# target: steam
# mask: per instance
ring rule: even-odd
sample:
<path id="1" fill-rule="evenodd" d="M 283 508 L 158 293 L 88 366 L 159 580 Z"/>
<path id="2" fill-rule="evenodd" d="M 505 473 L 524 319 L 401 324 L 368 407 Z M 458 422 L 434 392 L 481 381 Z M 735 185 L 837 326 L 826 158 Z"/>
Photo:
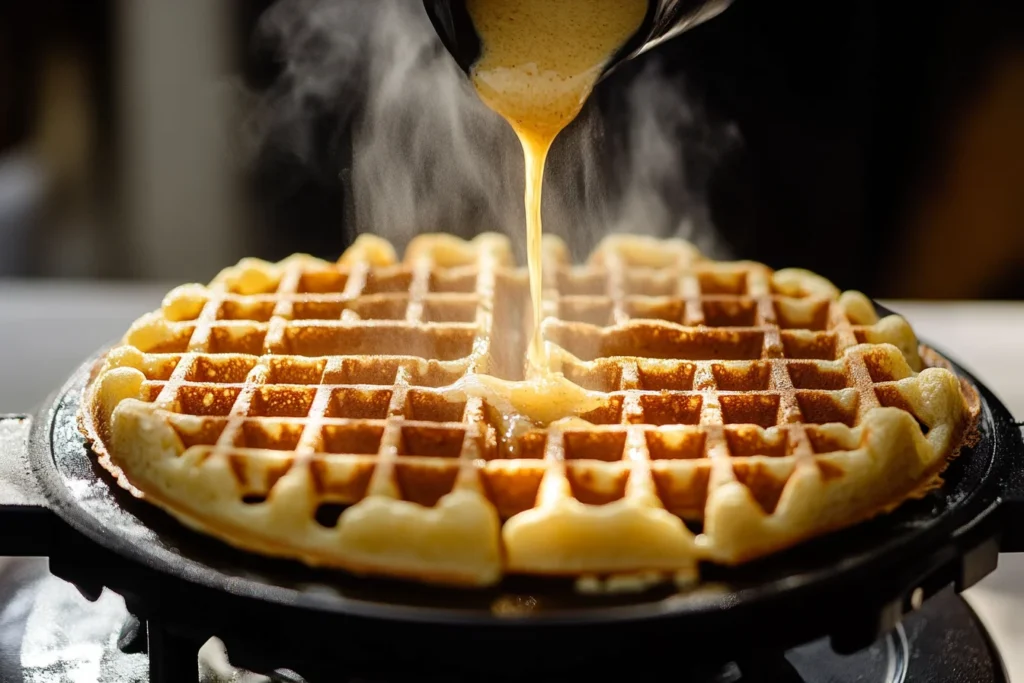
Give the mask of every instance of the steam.
<path id="1" fill-rule="evenodd" d="M 303 165 L 321 164 L 323 140 L 311 133 L 313 117 L 329 111 L 337 119 L 332 145 L 348 130 L 351 135 L 351 166 L 332 171 L 351 186 L 350 217 L 356 231 L 377 233 L 402 246 L 418 232 L 444 231 L 469 237 L 486 229 L 506 233 L 522 255 L 524 228 L 522 151 L 509 126 L 480 102 L 470 84 L 440 44 L 418 0 L 280 0 L 260 18 L 259 37 L 274 43 L 285 68 L 272 87 L 246 106 L 252 115 L 247 132 L 255 147 L 297 156 Z M 652 65 L 630 84 L 623 96 L 624 113 L 612 125 L 592 103 L 555 143 L 544 191 L 545 230 L 564 237 L 577 256 L 585 255 L 602 235 L 615 231 L 688 238 L 709 254 L 725 255 L 701 200 L 707 167 L 735 133 L 710 128 L 687 101 L 682 84 L 669 82 Z"/>

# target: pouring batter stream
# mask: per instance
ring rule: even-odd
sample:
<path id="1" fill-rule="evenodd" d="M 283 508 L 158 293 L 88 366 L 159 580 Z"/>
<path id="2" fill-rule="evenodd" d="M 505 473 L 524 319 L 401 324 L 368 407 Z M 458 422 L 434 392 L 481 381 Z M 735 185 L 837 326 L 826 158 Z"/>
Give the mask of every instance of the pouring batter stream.
<path id="1" fill-rule="evenodd" d="M 647 0 L 467 0 L 467 8 L 482 42 L 482 55 L 470 74 L 479 98 L 509 122 L 521 141 L 525 159 L 525 196 L 528 260 L 534 327 L 528 354 L 527 372 L 530 377 L 545 374 L 541 331 L 542 311 L 542 233 L 541 200 L 545 162 L 554 139 L 579 113 L 606 66 L 617 51 L 640 28 L 649 6 Z"/>

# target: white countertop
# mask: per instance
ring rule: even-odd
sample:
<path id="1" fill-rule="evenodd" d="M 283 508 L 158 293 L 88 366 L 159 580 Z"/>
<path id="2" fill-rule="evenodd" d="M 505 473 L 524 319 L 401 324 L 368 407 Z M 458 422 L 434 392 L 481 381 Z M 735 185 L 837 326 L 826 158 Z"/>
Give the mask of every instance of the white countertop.
<path id="1" fill-rule="evenodd" d="M 120 336 L 130 323 L 143 312 L 156 308 L 169 286 L 161 284 L 131 285 L 66 282 L 0 282 L 0 412 L 28 412 L 61 384 L 86 355 Z M 890 306 L 908 318 L 921 338 L 932 342 L 970 369 L 998 395 L 1015 415 L 1024 419 L 1024 303 L 942 303 L 890 302 Z M 1015 683 L 1024 683 L 1024 555 L 1003 555 L 999 569 L 965 594 L 988 626 Z"/>

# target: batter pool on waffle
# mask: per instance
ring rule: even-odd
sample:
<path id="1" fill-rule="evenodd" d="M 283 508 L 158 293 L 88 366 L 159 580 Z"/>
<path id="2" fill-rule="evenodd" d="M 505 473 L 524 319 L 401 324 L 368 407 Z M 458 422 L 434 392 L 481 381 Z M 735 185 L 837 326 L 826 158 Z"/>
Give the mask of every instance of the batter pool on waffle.
<path id="1" fill-rule="evenodd" d="M 192 527 L 243 549 L 354 572 L 457 585 L 492 585 L 509 573 L 549 576 L 696 575 L 698 563 L 740 564 L 886 512 L 938 485 L 941 472 L 971 433 L 976 410 L 969 391 L 935 354 L 922 354 L 909 323 L 895 315 L 879 319 L 870 300 L 802 269 L 773 270 L 753 262 L 711 262 L 687 242 L 618 235 L 606 238 L 583 265 L 571 264 L 565 244 L 549 236 L 544 243 L 543 373 L 524 376 L 533 320 L 527 273 L 515 264 L 506 237 L 486 233 L 470 241 L 435 233 L 414 238 L 400 261 L 389 242 L 365 234 L 335 263 L 298 255 L 275 264 L 246 258 L 207 285 L 184 285 L 167 294 L 161 309 L 140 318 L 98 365 L 83 402 L 81 425 L 103 465 L 127 488 Z"/>

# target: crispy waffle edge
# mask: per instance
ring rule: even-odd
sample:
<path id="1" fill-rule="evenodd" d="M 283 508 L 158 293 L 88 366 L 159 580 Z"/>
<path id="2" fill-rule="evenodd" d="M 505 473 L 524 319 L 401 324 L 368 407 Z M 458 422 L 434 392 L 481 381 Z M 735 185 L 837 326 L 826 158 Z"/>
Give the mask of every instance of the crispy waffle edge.
<path id="1" fill-rule="evenodd" d="M 102 434 L 103 420 L 98 417 L 99 405 L 95 391 L 106 359 L 100 359 L 93 371 L 83 399 L 79 420 L 80 427 L 98 458 L 98 462 L 115 477 L 121 486 L 169 512 L 188 527 L 216 537 L 236 547 L 268 555 L 297 559 L 311 565 L 337 568 L 360 574 L 379 574 L 442 584 L 486 585 L 498 581 L 504 573 L 526 573 L 580 575 L 592 573 L 593 567 L 551 567 L 515 566 L 502 542 L 507 539 L 499 521 L 495 547 L 489 550 L 490 559 L 467 572 L 455 571 L 441 563 L 410 561 L 398 553 L 389 558 L 385 551 L 382 561 L 365 561 L 330 551 L 322 553 L 292 546 L 287 538 L 254 531 L 252 526 L 218 515 L 204 515 L 191 501 L 189 491 L 179 497 L 162 495 L 155 486 L 137 486 L 116 462 L 116 454 L 106 441 L 111 436 Z M 809 533 L 782 534 L 767 545 L 752 544 L 749 549 L 702 547 L 699 537 L 687 547 L 676 546 L 669 550 L 680 554 L 673 566 L 661 566 L 656 569 L 687 569 L 680 560 L 683 554 L 692 553 L 693 562 L 708 560 L 729 564 L 737 564 L 790 547 L 808 539 L 840 529 L 890 511 L 909 498 L 918 498 L 939 485 L 942 472 L 963 446 L 976 442 L 979 407 L 977 392 L 962 378 L 958 378 L 962 387 L 965 416 L 954 425 L 955 432 L 948 441 L 952 448 L 937 458 L 929 470 L 920 473 L 908 490 L 895 491 L 884 503 L 814 529 Z M 920 347 L 926 367 L 952 368 L 947 361 L 933 350 Z M 648 564 L 639 564 L 633 569 L 640 571 L 652 569 Z M 657 523 L 673 524 L 666 518 L 659 517 Z M 603 538 L 598 532 L 594 539 Z M 591 523 L 597 518 L 587 517 Z"/>

